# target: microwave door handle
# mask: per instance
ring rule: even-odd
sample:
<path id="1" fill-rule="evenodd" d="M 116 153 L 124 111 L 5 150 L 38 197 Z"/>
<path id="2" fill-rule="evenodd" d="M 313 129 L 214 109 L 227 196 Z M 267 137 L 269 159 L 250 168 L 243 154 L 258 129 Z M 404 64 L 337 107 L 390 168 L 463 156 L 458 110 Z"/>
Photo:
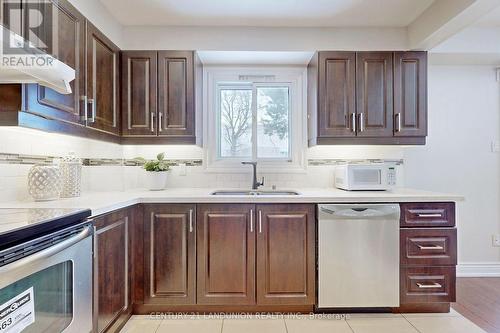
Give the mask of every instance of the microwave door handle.
<path id="1" fill-rule="evenodd" d="M 26 265 L 29 265 L 34 262 L 45 259 L 63 251 L 89 236 L 92 234 L 92 228 L 89 226 L 83 229 L 80 233 L 57 244 L 39 252 L 29 256 L 13 262 L 3 267 L 0 267 L 0 275 L 7 273 L 12 270 L 19 268 Z"/>

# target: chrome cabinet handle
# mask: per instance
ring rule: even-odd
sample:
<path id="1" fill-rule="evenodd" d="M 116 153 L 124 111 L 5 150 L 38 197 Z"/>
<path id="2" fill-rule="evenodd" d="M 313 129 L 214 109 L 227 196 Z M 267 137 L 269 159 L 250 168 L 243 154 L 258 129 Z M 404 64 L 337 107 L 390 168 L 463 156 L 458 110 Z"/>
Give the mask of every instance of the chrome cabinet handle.
<path id="1" fill-rule="evenodd" d="M 189 212 L 189 232 L 192 233 L 193 231 L 193 209 L 190 209 Z"/>
<path id="2" fill-rule="evenodd" d="M 364 130 L 364 115 L 365 114 L 361 113 L 359 115 L 359 132 L 363 132 Z"/>
<path id="3" fill-rule="evenodd" d="M 161 132 L 162 130 L 163 122 L 162 124 L 163 113 L 161 112 L 159 112 L 158 117 L 159 117 L 158 120 L 159 125 L 158 126 L 158 131 Z"/>
<path id="4" fill-rule="evenodd" d="M 429 218 L 434 217 L 442 217 L 442 214 L 438 213 L 420 213 L 416 214 L 417 216 L 418 217 L 425 217 Z"/>
<path id="5" fill-rule="evenodd" d="M 155 132 L 154 125 L 154 116 L 155 116 L 153 112 L 151 112 L 150 119 L 150 126 L 151 132 Z"/>
<path id="6" fill-rule="evenodd" d="M 423 289 L 435 289 L 442 288 L 442 285 L 436 282 L 435 282 L 431 284 L 417 283 L 418 288 Z"/>
<path id="7" fill-rule="evenodd" d="M 88 99 L 88 104 L 91 104 L 91 116 L 90 121 L 91 123 L 95 123 L 96 119 L 96 100 L 94 99 Z"/>
<path id="8" fill-rule="evenodd" d="M 396 120 L 396 132 L 400 132 L 401 130 L 401 113 L 397 113 L 395 116 Z"/>
<path id="9" fill-rule="evenodd" d="M 426 246 L 417 244 L 418 248 L 421 250 L 443 250 L 444 248 L 443 246 L 437 245 Z"/>
<path id="10" fill-rule="evenodd" d="M 262 233 L 262 212 L 263 211 L 259 210 L 259 233 Z"/>
<path id="11" fill-rule="evenodd" d="M 352 132 L 356 132 L 356 115 L 357 114 L 353 113 L 351 115 L 351 124 Z"/>
<path id="12" fill-rule="evenodd" d="M 87 103 L 88 105 L 87 97 L 88 96 L 84 95 L 80 97 L 81 102 L 82 100 L 83 106 L 83 115 L 81 116 L 81 120 L 85 122 L 87 122 L 88 118 L 88 113 Z"/>
<path id="13" fill-rule="evenodd" d="M 250 212 L 250 232 L 253 232 L 253 209 L 251 209 Z"/>

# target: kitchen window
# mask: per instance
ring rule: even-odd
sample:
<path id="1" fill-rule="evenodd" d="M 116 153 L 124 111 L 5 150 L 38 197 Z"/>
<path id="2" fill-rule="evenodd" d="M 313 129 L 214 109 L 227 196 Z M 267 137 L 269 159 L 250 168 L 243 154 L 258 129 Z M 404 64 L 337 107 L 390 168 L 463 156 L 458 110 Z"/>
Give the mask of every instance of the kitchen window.
<path id="1" fill-rule="evenodd" d="M 274 70 L 235 70 L 225 69 L 208 69 L 205 76 L 206 86 L 204 100 L 206 104 L 204 118 L 205 128 L 204 133 L 206 169 L 210 170 L 229 169 L 241 170 L 240 161 L 259 161 L 259 168 L 269 171 L 299 169 L 303 167 L 304 133 L 305 118 L 303 112 L 303 69 L 294 68 L 288 72 L 284 69 Z"/>

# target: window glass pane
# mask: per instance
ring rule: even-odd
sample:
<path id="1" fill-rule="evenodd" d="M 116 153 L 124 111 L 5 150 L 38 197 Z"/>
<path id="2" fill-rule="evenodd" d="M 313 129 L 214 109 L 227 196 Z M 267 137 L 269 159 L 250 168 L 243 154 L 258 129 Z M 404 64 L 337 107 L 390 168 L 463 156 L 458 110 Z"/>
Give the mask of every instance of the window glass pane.
<path id="1" fill-rule="evenodd" d="M 252 93 L 251 89 L 220 89 L 220 95 L 219 118 L 218 130 L 219 136 L 219 157 L 252 157 L 252 111 L 251 107 Z"/>
<path id="2" fill-rule="evenodd" d="M 289 158 L 290 153 L 289 142 L 289 118 L 290 114 L 289 107 L 289 87 L 258 87 L 257 90 L 257 154 L 259 158 Z"/>

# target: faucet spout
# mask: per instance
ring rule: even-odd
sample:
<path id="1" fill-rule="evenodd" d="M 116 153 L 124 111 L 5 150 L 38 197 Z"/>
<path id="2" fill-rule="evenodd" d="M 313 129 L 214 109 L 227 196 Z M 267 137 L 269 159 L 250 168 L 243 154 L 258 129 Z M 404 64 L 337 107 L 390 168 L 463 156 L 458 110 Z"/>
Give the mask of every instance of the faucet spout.
<path id="1" fill-rule="evenodd" d="M 252 190 L 257 190 L 259 186 L 263 186 L 264 184 L 264 177 L 262 177 L 262 181 L 261 182 L 257 181 L 257 162 L 242 162 L 243 165 L 252 165 L 253 169 L 253 177 L 252 186 Z"/>

